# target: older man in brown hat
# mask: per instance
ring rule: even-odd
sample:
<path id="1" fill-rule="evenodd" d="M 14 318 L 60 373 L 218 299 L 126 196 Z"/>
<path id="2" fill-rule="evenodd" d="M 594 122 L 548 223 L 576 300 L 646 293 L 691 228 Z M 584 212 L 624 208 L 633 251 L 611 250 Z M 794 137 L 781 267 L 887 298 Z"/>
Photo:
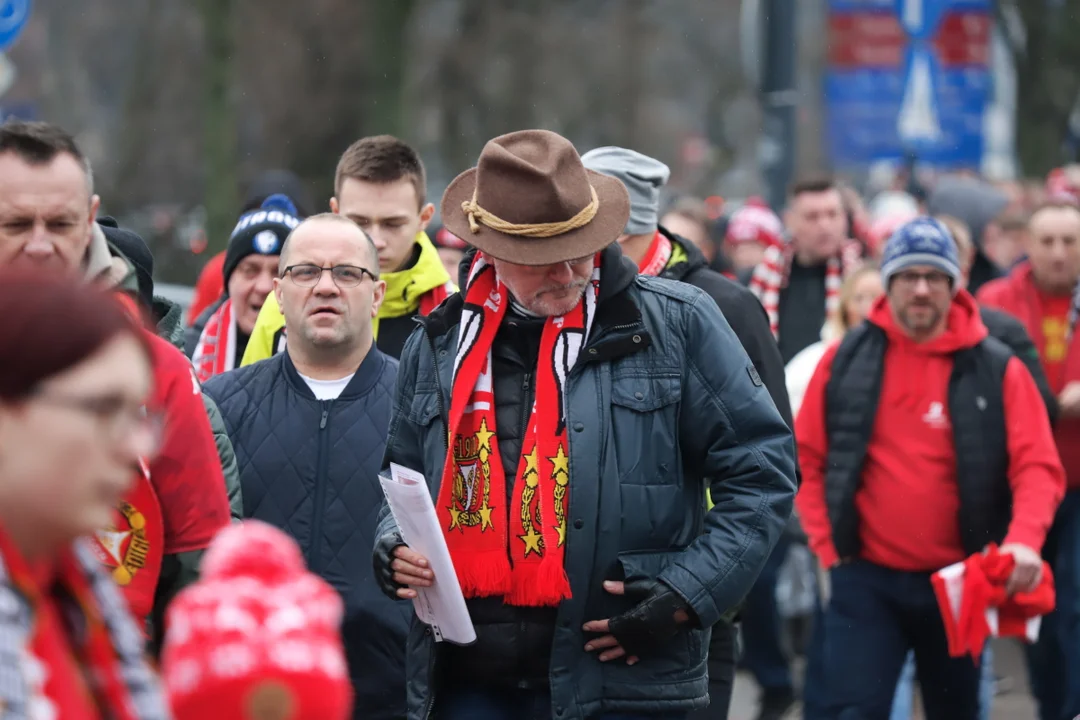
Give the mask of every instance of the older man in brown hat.
<path id="1" fill-rule="evenodd" d="M 483 150 L 477 167 L 456 178 L 442 199 L 445 227 L 474 246 L 462 289 L 426 318 L 404 348 L 385 461 L 416 469 L 426 476 L 478 638 L 469 648 L 435 643 L 429 629 L 415 621 L 409 642 L 409 720 L 480 718 L 496 720 L 678 718 L 707 703 L 706 657 L 709 629 L 745 596 L 790 515 L 795 483 L 793 439 L 742 347 L 712 300 L 692 286 L 640 275 L 614 244 L 628 220 L 629 197 L 619 180 L 586 170 L 570 142 L 549 131 L 523 131 L 493 139 Z M 391 516 L 384 512 L 375 550 L 377 576 L 387 594 L 405 599 L 436 581 L 425 558 L 405 546 Z M 706 488 L 717 506 L 705 512 Z"/>

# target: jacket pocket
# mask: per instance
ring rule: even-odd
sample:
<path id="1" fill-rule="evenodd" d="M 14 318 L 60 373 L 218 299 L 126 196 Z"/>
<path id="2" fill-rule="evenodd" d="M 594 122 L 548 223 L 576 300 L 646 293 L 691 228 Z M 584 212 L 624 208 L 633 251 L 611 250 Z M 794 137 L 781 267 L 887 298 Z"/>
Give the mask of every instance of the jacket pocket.
<path id="1" fill-rule="evenodd" d="M 676 372 L 659 373 L 645 369 L 630 369 L 623 371 L 615 370 L 612 379 L 612 431 L 621 483 L 640 485 L 663 484 L 678 484 L 681 473 L 678 456 L 678 414 L 682 391 L 680 375 Z"/>
<path id="2" fill-rule="evenodd" d="M 626 701 L 643 701 L 656 700 L 658 692 L 665 701 L 689 701 L 704 696 L 707 686 L 706 663 L 709 631 L 686 627 L 655 653 L 641 659 L 634 667 L 619 661 L 604 663 L 605 698 Z M 682 555 L 682 550 L 620 552 L 617 557 L 617 564 L 625 581 L 656 579 L 663 570 Z M 631 607 L 631 603 L 620 598 L 617 612 L 623 612 Z"/>
<path id="3" fill-rule="evenodd" d="M 429 426 L 440 413 L 438 397 L 438 390 L 434 388 L 422 390 L 417 390 L 412 399 L 408 413 L 408 421 L 420 427 Z"/>

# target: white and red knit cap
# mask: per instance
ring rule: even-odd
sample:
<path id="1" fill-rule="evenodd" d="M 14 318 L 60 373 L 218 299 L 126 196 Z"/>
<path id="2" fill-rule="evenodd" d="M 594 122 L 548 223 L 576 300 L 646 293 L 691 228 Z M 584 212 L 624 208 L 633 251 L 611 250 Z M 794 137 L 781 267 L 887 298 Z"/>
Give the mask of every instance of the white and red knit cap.
<path id="1" fill-rule="evenodd" d="M 755 242 L 767 247 L 771 245 L 781 246 L 785 244 L 783 224 L 778 216 L 759 198 L 750 198 L 744 205 L 733 213 L 728 222 L 725 239 L 727 243 L 732 245 L 747 242 Z"/>
<path id="2" fill-rule="evenodd" d="M 343 720 L 351 715 L 352 691 L 340 633 L 343 607 L 340 597 L 328 584 L 306 570 L 300 549 L 292 539 L 274 527 L 257 521 L 249 521 L 224 529 L 207 550 L 202 563 L 200 581 L 182 591 L 168 609 L 162 661 L 163 680 L 176 720 Z"/>
<path id="3" fill-rule="evenodd" d="M 1045 189 L 1049 200 L 1055 202 L 1066 202 L 1075 204 L 1080 203 L 1080 165 L 1070 165 L 1063 167 L 1056 168 L 1049 173 L 1045 185 Z"/>

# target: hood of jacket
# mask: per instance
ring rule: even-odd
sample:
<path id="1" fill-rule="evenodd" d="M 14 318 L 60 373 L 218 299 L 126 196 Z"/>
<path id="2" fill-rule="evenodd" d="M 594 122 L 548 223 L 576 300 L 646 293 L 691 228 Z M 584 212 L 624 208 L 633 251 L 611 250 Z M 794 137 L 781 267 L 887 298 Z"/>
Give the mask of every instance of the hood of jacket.
<path id="1" fill-rule="evenodd" d="M 887 296 L 880 297 L 874 305 L 868 318 L 870 322 L 884 330 L 888 338 L 890 349 L 897 347 L 903 348 L 916 355 L 950 355 L 960 350 L 973 347 L 988 336 L 987 328 L 982 321 L 978 306 L 973 297 L 965 290 L 961 289 L 955 296 L 949 309 L 945 330 L 934 339 L 919 343 L 914 341 L 897 323 Z"/>
<path id="2" fill-rule="evenodd" d="M 185 329 L 183 323 L 183 311 L 180 305 L 160 296 L 154 296 L 151 311 L 152 317 L 156 323 L 156 329 L 158 336 L 164 339 L 182 351 L 185 343 Z"/>
<path id="3" fill-rule="evenodd" d="M 679 281 L 683 281 L 689 275 L 698 270 L 710 267 L 703 253 L 690 241 L 669 231 L 660 225 L 657 230 L 672 243 L 672 254 L 662 275 L 665 278 Z"/>

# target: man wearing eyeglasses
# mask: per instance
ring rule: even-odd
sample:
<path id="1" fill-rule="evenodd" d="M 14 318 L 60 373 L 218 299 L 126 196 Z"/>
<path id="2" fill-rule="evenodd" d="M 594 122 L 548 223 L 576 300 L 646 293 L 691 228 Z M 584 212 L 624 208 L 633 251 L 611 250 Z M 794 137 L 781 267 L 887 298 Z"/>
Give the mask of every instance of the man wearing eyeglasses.
<path id="1" fill-rule="evenodd" d="M 271 523 L 292 535 L 304 550 L 308 566 L 341 592 L 346 608 L 342 632 L 356 696 L 354 717 L 377 720 L 405 717 L 404 651 L 411 605 L 385 598 L 374 581 L 370 555 L 382 494 L 378 479 L 389 423 L 398 362 L 375 347 L 372 326 L 385 294 L 376 247 L 363 230 L 345 216 L 324 213 L 305 220 L 285 239 L 273 285 L 274 296 L 286 320 L 285 350 L 264 361 L 218 375 L 206 382 L 205 390 L 219 405 L 236 452 L 244 497 L 244 516 Z"/>
<path id="2" fill-rule="evenodd" d="M 1042 561 L 1039 553 L 1064 490 L 1065 478 L 1039 391 L 1028 369 L 1004 344 L 989 336 L 973 297 L 963 288 L 956 246 L 947 229 L 936 219 L 918 218 L 901 227 L 886 244 L 881 271 L 887 293 L 875 305 L 867 321 L 826 352 L 811 381 L 795 426 L 803 481 L 796 503 L 812 549 L 829 573 L 831 596 L 825 619 L 826 673 L 835 717 L 888 717 L 898 675 L 908 650 L 914 651 L 927 717 L 979 718 L 979 669 L 970 656 L 951 657 L 944 622 L 930 578 L 932 573 L 981 552 L 992 542 L 1015 561 L 1006 592 L 1032 591 L 1041 583 Z"/>

